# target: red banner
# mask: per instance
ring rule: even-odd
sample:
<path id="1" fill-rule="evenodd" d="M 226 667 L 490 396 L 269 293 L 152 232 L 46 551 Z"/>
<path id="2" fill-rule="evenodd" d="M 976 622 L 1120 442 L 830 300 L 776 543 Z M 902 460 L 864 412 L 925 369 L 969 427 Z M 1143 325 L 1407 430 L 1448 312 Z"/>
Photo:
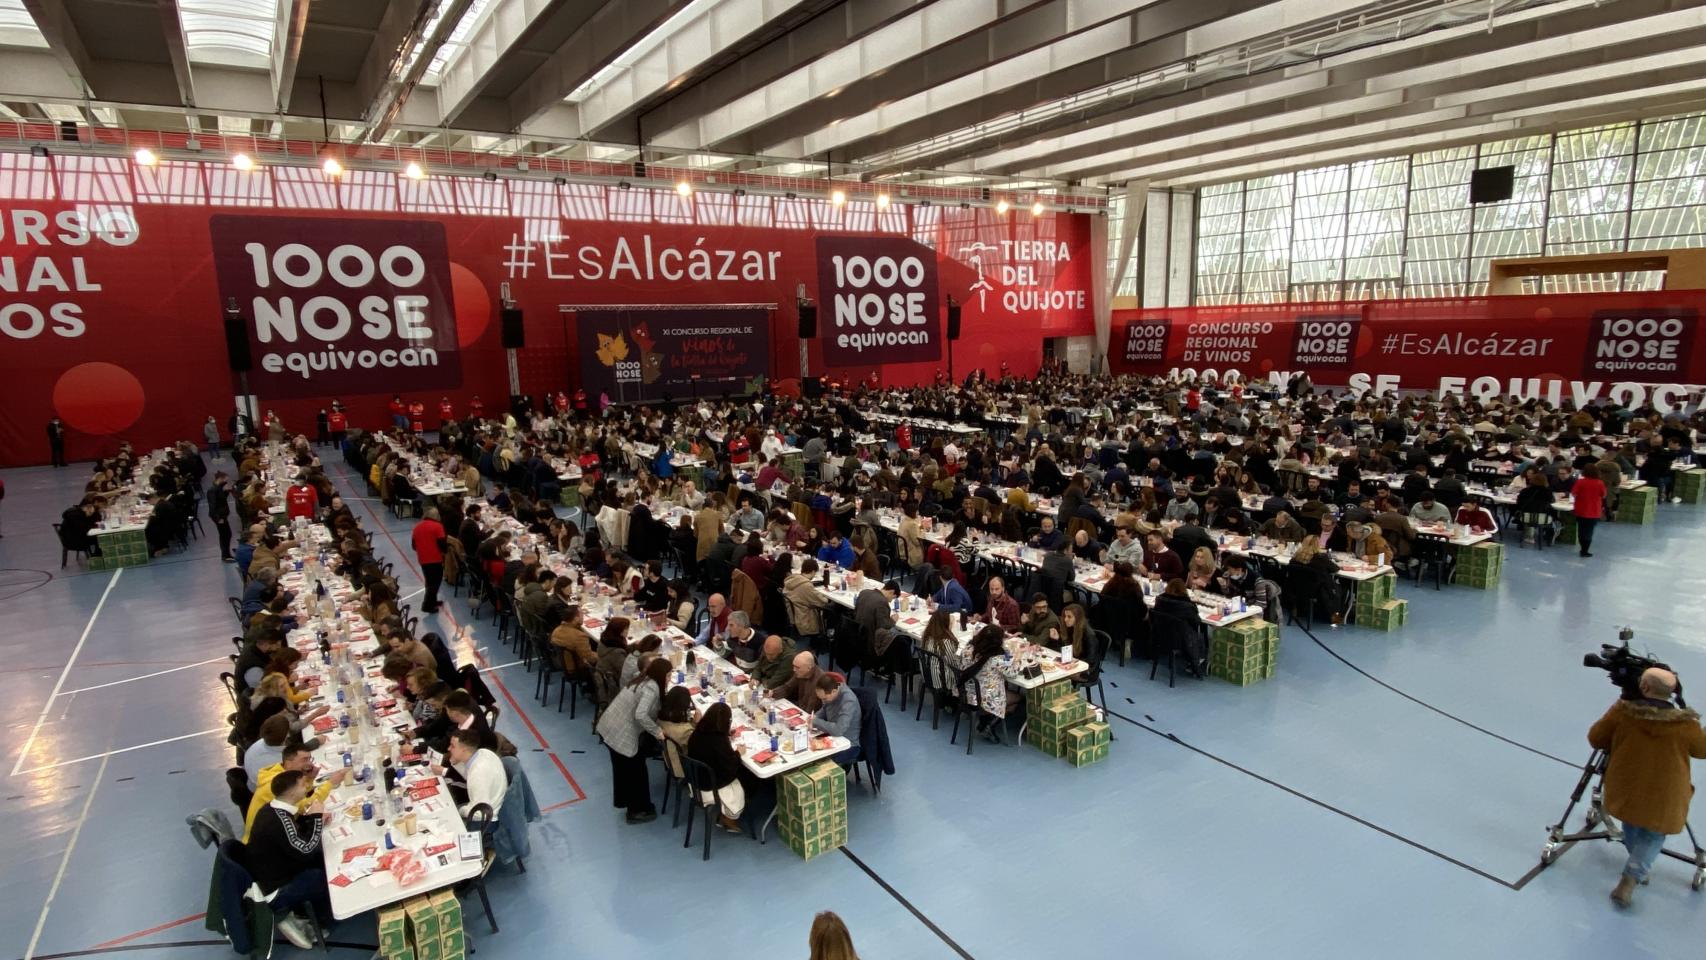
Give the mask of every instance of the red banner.
<path id="1" fill-rule="evenodd" d="M 908 234 L 782 226 L 766 227 L 727 225 L 506 217 L 444 217 L 391 212 L 218 210 L 200 206 L 101 205 L 26 200 L 0 211 L 0 342 L 6 375 L 0 405 L 0 465 L 43 463 L 49 458 L 44 425 L 56 413 L 66 422 L 72 460 L 109 453 L 122 436 L 144 449 L 199 435 L 210 414 L 223 426 L 234 409 L 235 382 L 227 363 L 222 320 L 227 297 L 236 297 L 254 348 L 251 390 L 294 431 L 312 432 L 316 413 L 341 398 L 355 426 L 380 426 L 392 393 L 461 411 L 478 395 L 489 412 L 503 407 L 509 390 L 496 313 L 500 283 L 525 313 L 526 344 L 518 359 L 523 393 L 574 392 L 581 370 L 576 320 L 562 306 L 776 303 L 763 364 L 778 379 L 798 376 L 799 350 L 794 303 L 798 283 L 820 304 L 820 330 L 834 321 L 819 284 L 817 241 L 871 243 L 916 255 L 936 288 L 896 289 L 906 327 L 923 331 L 934 352 L 898 354 L 885 345 L 844 355 L 809 341 L 810 371 L 855 381 L 877 371 L 890 385 L 931 383 L 947 363 L 942 303 L 950 293 L 963 303 L 963 339 L 951 347 L 957 375 L 978 367 L 1029 376 L 1039 369 L 1043 336 L 1089 336 L 1093 330 L 1089 217 L 1079 214 L 998 216 L 990 209 L 910 208 Z"/>
<path id="2" fill-rule="evenodd" d="M 1352 303 L 1261 305 L 1114 311 L 1109 357 L 1115 373 L 1162 374 L 1177 370 L 1221 378 L 1229 374 L 1283 384 L 1305 372 L 1316 386 L 1348 387 L 1355 391 L 1413 390 L 1584 402 L 1607 397 L 1626 403 L 1680 406 L 1706 381 L 1706 343 L 1694 335 L 1706 291 L 1664 291 L 1640 293 L 1490 297 L 1472 299 L 1386 300 Z"/>

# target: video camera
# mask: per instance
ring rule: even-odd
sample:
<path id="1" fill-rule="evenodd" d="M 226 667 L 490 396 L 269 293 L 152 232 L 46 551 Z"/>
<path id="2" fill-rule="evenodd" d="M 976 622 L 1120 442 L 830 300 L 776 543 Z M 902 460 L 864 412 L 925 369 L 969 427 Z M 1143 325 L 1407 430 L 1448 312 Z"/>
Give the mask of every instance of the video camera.
<path id="1" fill-rule="evenodd" d="M 1643 673 L 1651 668 L 1671 669 L 1669 665 L 1632 651 L 1628 645 L 1635 635 L 1631 627 L 1625 626 L 1619 630 L 1619 644 L 1601 644 L 1600 652 L 1586 654 L 1583 659 L 1583 666 L 1606 671 L 1612 683 L 1620 688 L 1622 699 L 1641 699 L 1640 681 Z M 1679 684 L 1677 694 L 1681 693 Z"/>

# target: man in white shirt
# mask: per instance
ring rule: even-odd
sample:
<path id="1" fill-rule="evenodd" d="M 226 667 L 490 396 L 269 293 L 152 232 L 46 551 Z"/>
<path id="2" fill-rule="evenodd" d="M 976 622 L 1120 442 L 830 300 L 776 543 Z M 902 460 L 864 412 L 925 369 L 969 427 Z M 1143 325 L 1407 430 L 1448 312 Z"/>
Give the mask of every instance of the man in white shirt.
<path id="1" fill-rule="evenodd" d="M 458 808 L 465 817 L 476 805 L 484 803 L 490 806 L 494 823 L 509 783 L 499 757 L 493 751 L 479 747 L 480 737 L 474 730 L 459 729 L 452 734 L 448 746 L 448 757 L 454 770 L 466 783 L 468 800 Z"/>

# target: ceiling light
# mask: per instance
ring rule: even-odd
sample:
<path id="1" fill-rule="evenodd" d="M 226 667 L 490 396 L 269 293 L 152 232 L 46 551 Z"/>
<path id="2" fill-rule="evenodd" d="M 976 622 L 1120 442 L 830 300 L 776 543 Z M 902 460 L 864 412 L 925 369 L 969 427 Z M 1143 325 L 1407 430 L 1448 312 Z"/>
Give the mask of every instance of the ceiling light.
<path id="1" fill-rule="evenodd" d="M 632 184 L 628 181 L 624 180 L 618 182 L 618 187 L 623 190 L 628 190 L 632 188 Z"/>
<path id="2" fill-rule="evenodd" d="M 559 176 L 555 176 L 552 181 L 555 186 L 565 186 L 568 182 L 565 177 Z"/>
<path id="3" fill-rule="evenodd" d="M 884 193 L 879 193 L 876 198 L 876 206 L 880 211 L 888 208 L 890 201 L 888 194 Z"/>
<path id="4" fill-rule="evenodd" d="M 970 202 L 962 201 L 959 205 L 960 209 L 970 209 Z"/>
<path id="5" fill-rule="evenodd" d="M 32 156 L 44 158 L 50 155 L 47 146 L 38 144 L 31 147 L 30 152 Z"/>
<path id="6" fill-rule="evenodd" d="M 678 195 L 685 198 L 691 196 L 694 188 L 686 181 L 684 180 L 677 183 L 675 188 Z"/>
<path id="7" fill-rule="evenodd" d="M 743 197 L 747 195 L 747 191 L 743 188 L 737 188 L 732 191 L 734 197 Z"/>
<path id="8" fill-rule="evenodd" d="M 497 172 L 490 170 L 485 170 L 482 175 L 483 179 L 490 181 L 494 181 L 498 179 Z"/>
<path id="9" fill-rule="evenodd" d="M 341 175 L 344 169 L 341 163 L 335 157 L 327 157 L 322 164 L 322 170 L 327 176 L 336 177 Z"/>
<path id="10" fill-rule="evenodd" d="M 1031 207 L 1031 212 L 1033 216 L 1041 216 L 1045 210 L 1044 204 L 1039 200 L 1033 203 Z"/>
<path id="11" fill-rule="evenodd" d="M 232 166 L 240 171 L 247 171 L 252 170 L 254 166 L 254 162 L 247 154 L 241 153 L 237 153 L 232 156 L 231 161 Z"/>
<path id="12" fill-rule="evenodd" d="M 134 159 L 137 164 L 144 166 L 152 166 L 156 164 L 158 159 L 157 155 L 151 150 L 147 148 L 140 148 L 134 152 Z"/>
<path id="13" fill-rule="evenodd" d="M 838 207 L 845 204 L 847 198 L 844 191 L 839 189 L 832 191 L 830 196 L 830 200 L 833 205 Z"/>
<path id="14" fill-rule="evenodd" d="M 995 208 L 998 215 L 1005 214 L 1009 209 L 1009 204 L 1007 200 L 1002 199 L 997 201 Z"/>
<path id="15" fill-rule="evenodd" d="M 411 161 L 407 165 L 404 172 L 406 177 L 410 179 L 417 180 L 424 178 L 425 172 L 418 162 Z"/>

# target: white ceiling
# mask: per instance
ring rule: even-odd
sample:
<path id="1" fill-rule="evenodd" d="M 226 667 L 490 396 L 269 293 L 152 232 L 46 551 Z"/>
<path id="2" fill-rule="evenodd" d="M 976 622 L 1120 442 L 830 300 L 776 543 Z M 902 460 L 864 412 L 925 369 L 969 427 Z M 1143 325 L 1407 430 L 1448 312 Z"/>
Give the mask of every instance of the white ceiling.
<path id="1" fill-rule="evenodd" d="M 834 169 L 837 174 L 944 183 L 1111 185 L 1139 179 L 1186 186 L 1318 163 L 1699 108 L 1706 96 L 1706 0 L 506 0 L 0 0 L 0 104 L 8 115 L 81 119 L 105 125 L 319 137 L 322 108 L 335 133 L 400 143 L 549 150 L 569 157 L 637 157 L 704 168 L 765 172 Z"/>

